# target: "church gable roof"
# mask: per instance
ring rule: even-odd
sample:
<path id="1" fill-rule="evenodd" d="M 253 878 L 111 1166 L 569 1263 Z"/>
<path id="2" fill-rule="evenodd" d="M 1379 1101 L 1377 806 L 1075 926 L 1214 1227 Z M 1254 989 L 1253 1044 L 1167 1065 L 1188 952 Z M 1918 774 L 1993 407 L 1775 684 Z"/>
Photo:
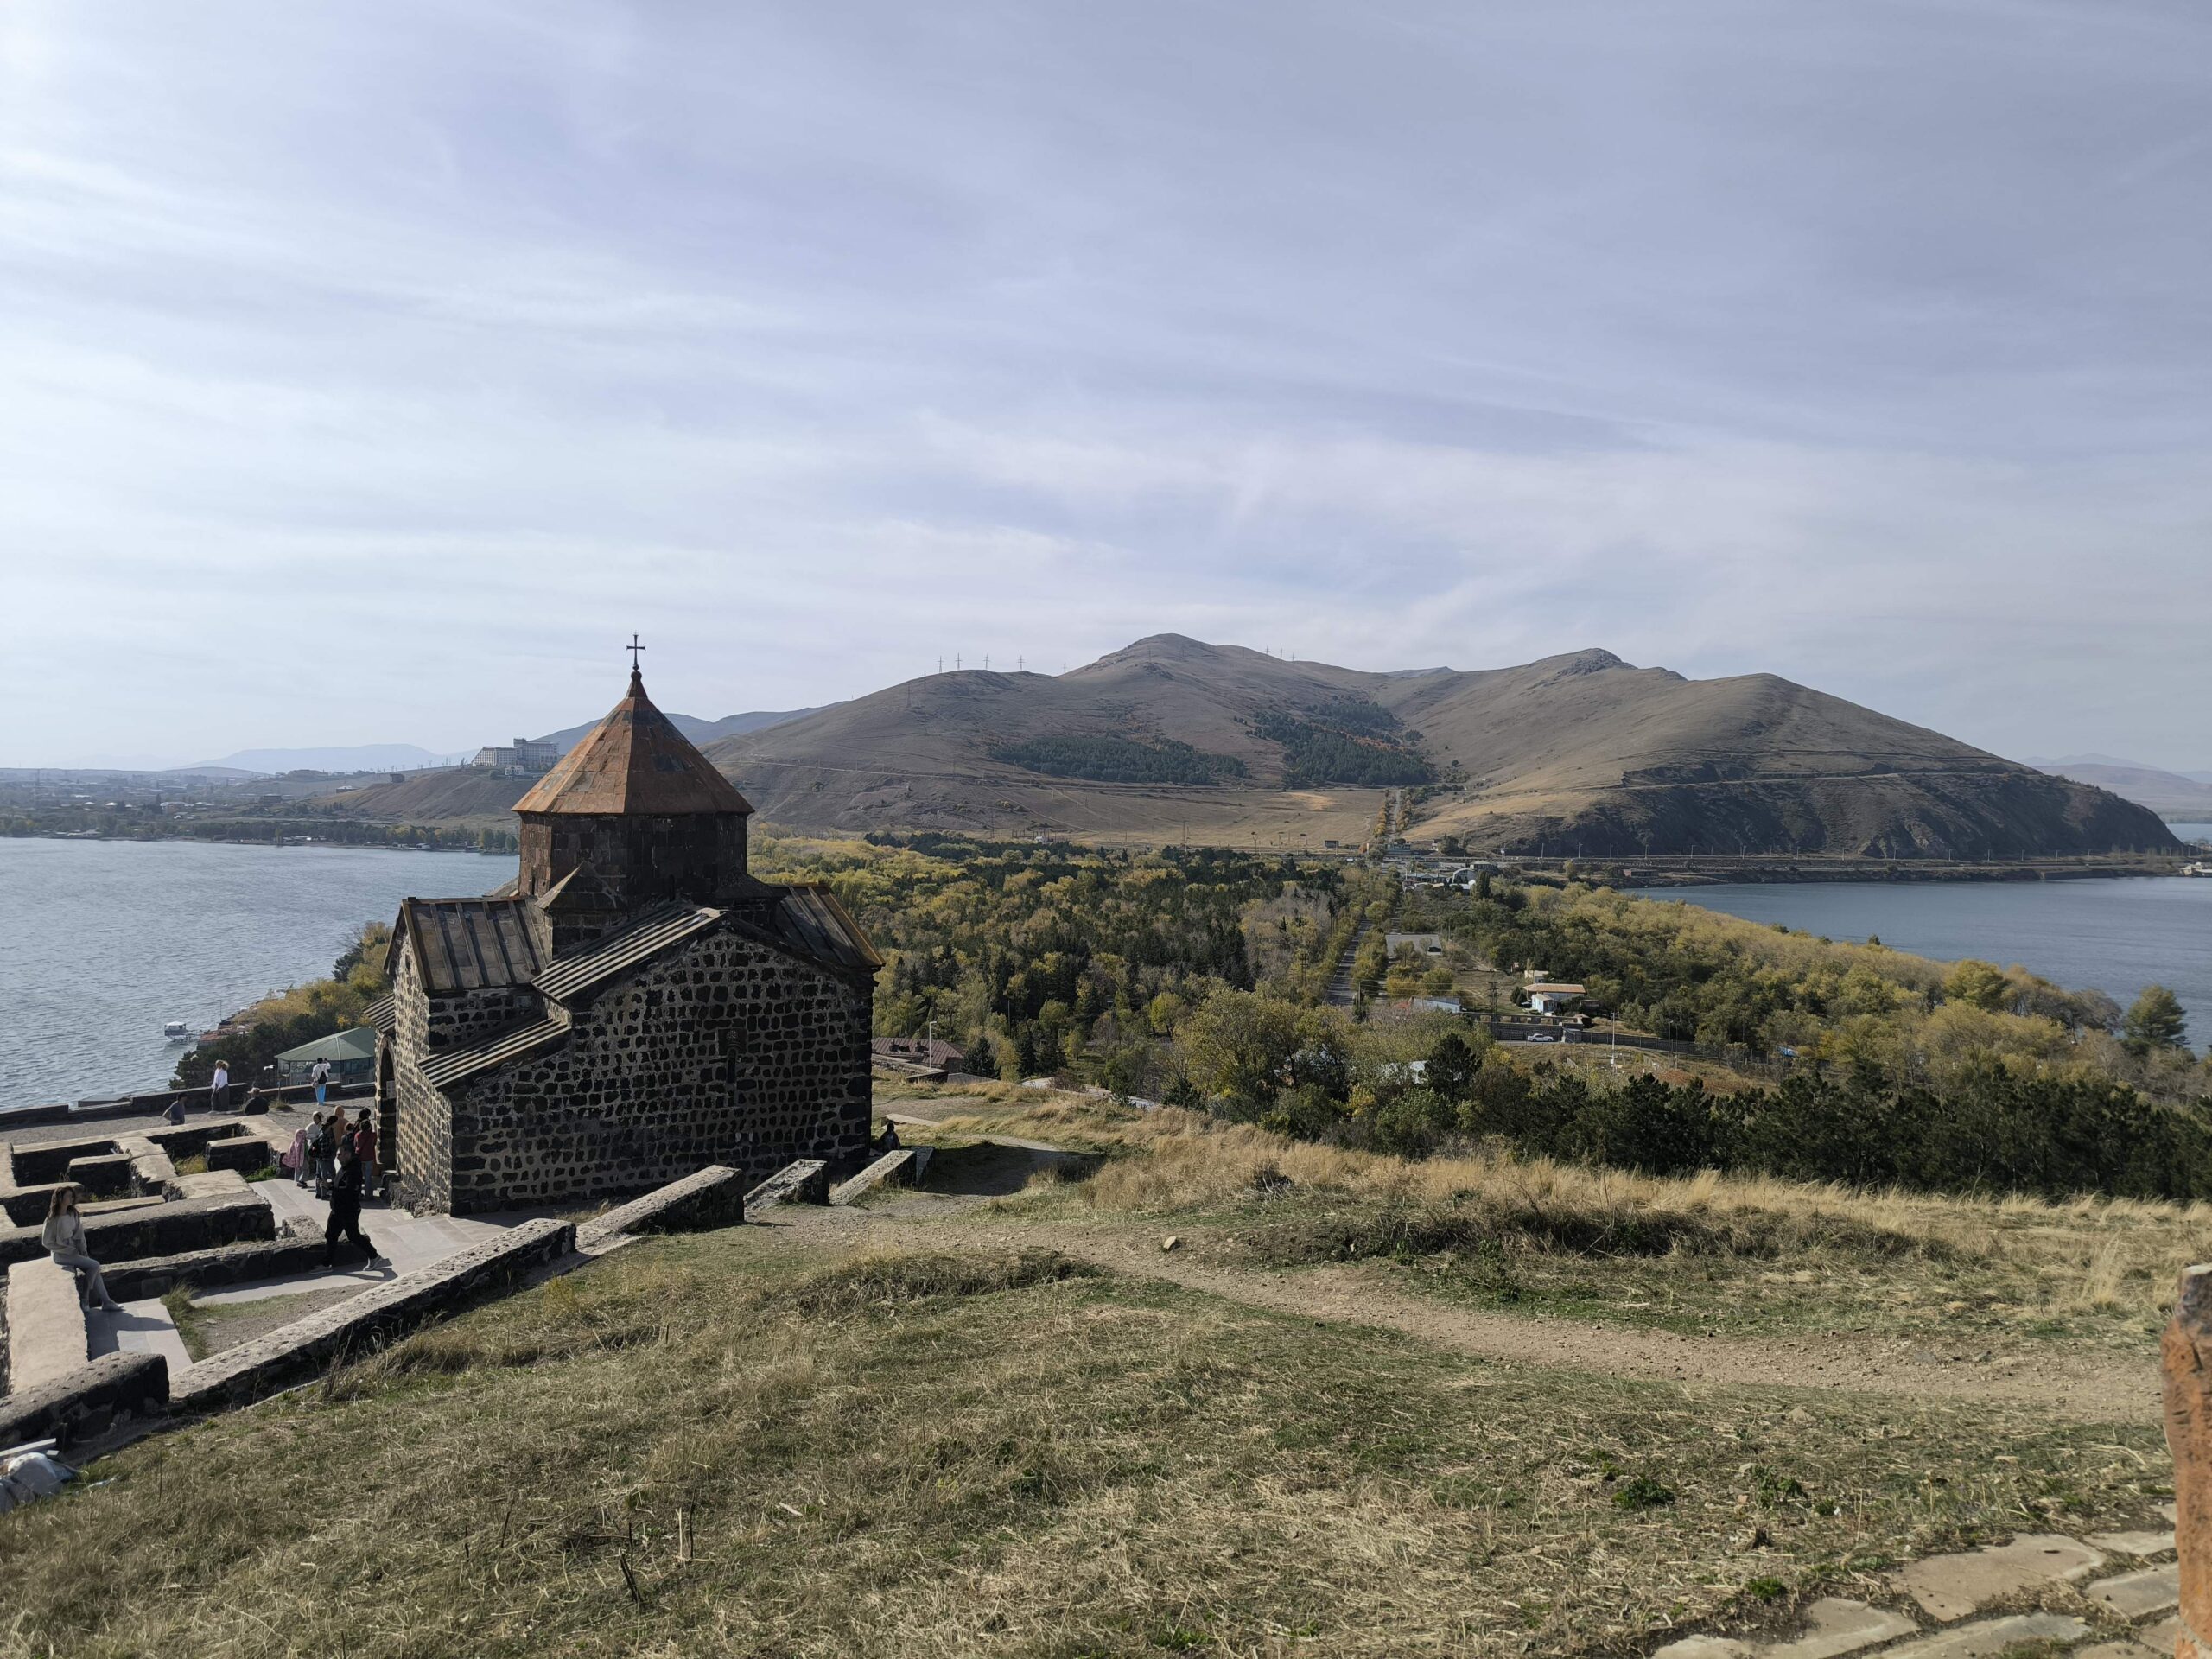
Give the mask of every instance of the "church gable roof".
<path id="1" fill-rule="evenodd" d="M 570 1028 L 565 1021 L 549 1017 L 518 1027 L 467 1046 L 442 1051 L 422 1063 L 421 1076 L 433 1089 L 446 1090 L 480 1074 L 540 1053 L 568 1038 Z"/>
<path id="2" fill-rule="evenodd" d="M 785 885 L 771 918 L 770 929 L 785 946 L 841 971 L 873 976 L 884 962 L 864 931 L 824 882 Z"/>
<path id="3" fill-rule="evenodd" d="M 648 699 L 639 673 L 633 670 L 628 691 L 611 712 L 516 804 L 519 814 L 634 815 L 750 814 L 752 808 L 741 793 Z"/>
<path id="4" fill-rule="evenodd" d="M 403 901 L 386 959 L 387 976 L 396 968 L 398 950 L 404 942 L 412 951 L 426 991 L 435 994 L 529 983 L 543 967 L 549 954 L 548 943 L 530 900 L 514 898 L 475 898 L 431 899 L 410 898 Z"/>
<path id="5" fill-rule="evenodd" d="M 550 999 L 565 1003 L 704 931 L 722 918 L 721 910 L 673 904 L 649 913 L 634 925 L 548 968 L 539 977 L 537 987 Z"/>

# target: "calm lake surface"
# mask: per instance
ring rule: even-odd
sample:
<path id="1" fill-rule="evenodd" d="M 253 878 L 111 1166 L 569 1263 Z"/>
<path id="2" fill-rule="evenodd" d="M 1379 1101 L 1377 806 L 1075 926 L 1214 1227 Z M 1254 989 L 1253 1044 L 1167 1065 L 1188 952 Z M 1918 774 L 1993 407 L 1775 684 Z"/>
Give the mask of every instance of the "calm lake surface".
<path id="1" fill-rule="evenodd" d="M 178 1052 L 161 1035 L 166 1020 L 186 1020 L 196 1032 L 268 992 L 323 976 L 364 921 L 391 919 L 402 898 L 486 893 L 514 875 L 514 856 L 358 849 L 0 838 L 0 1105 L 79 1098 L 164 1087 Z"/>
<path id="2" fill-rule="evenodd" d="M 1745 918 L 1855 943 L 1874 935 L 1893 949 L 1944 960 L 1973 957 L 2027 969 L 2070 988 L 2101 989 L 2125 1007 L 2150 982 L 2172 988 L 2190 1014 L 2189 1040 L 2200 1050 L 2212 1041 L 2212 880 L 2174 877 L 2031 882 L 1727 884 L 1694 888 L 1649 890 L 1644 897 L 1684 900 Z"/>

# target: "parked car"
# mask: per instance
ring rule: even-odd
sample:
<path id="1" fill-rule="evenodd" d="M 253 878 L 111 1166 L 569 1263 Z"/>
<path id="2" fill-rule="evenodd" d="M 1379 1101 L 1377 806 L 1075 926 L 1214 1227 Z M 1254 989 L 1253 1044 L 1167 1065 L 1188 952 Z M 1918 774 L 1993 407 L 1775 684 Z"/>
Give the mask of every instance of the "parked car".
<path id="1" fill-rule="evenodd" d="M 1552 1043 L 1559 1040 L 1554 1035 L 1545 1033 L 1530 1033 L 1522 1039 L 1525 1043 Z"/>

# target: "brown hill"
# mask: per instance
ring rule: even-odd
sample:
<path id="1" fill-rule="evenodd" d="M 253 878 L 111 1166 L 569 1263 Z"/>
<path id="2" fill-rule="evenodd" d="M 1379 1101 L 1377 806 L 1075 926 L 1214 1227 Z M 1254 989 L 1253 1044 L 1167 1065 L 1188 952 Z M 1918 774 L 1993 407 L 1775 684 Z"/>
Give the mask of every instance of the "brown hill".
<path id="1" fill-rule="evenodd" d="M 1850 854 L 1878 858 L 2044 856 L 2177 846 L 2155 816 L 2106 791 L 2044 773 L 1770 675 L 1694 682 L 1590 650 L 1500 671 L 1368 673 L 1163 634 L 1060 677 L 972 671 L 924 677 L 709 747 L 768 820 L 811 830 L 915 828 L 1059 831 L 1111 839 L 1353 842 L 1373 823 L 1388 786 L 1427 785 L 1417 808 L 1422 834 L 1459 833 L 1480 849 L 1617 856 L 1659 852 Z"/>
<path id="2" fill-rule="evenodd" d="M 470 823 L 480 827 L 512 830 L 514 826 L 513 808 L 533 779 L 502 777 L 486 770 L 465 766 L 405 772 L 396 781 L 383 782 L 326 795 L 315 804 L 339 815 L 416 824 Z"/>

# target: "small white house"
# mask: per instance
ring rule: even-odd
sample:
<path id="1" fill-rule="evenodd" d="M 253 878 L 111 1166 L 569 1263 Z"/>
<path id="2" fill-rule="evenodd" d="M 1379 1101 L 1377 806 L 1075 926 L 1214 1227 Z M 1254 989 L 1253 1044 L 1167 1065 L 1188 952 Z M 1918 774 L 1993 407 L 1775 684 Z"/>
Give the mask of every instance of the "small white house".
<path id="1" fill-rule="evenodd" d="M 1566 1013 L 1579 1006 L 1586 995 L 1586 988 L 1580 984 L 1563 983 L 1541 983 L 1529 986 L 1528 991 L 1531 1010 L 1539 1014 L 1554 1015 Z"/>

